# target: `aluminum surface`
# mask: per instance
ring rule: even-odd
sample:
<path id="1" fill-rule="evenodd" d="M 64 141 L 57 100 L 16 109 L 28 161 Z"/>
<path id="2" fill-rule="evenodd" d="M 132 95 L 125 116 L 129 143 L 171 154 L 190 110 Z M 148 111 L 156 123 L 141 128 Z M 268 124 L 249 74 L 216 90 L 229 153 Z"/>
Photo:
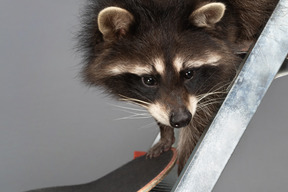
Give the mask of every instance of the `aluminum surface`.
<path id="1" fill-rule="evenodd" d="M 247 126 L 259 105 L 264 95 L 280 68 L 288 52 L 288 0 L 280 0 L 272 15 L 250 54 L 223 104 L 216 116 L 210 127 L 204 135 L 201 141 L 194 151 L 186 165 L 185 169 L 180 176 L 172 191 L 181 192 L 211 192 L 239 141 Z"/>

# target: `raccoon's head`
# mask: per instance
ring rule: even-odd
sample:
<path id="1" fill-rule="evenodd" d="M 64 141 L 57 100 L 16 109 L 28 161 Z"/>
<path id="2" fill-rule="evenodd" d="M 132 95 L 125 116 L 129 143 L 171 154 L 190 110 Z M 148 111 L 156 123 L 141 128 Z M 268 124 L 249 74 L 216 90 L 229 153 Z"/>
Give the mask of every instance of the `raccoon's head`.
<path id="1" fill-rule="evenodd" d="M 225 90 L 235 75 L 236 67 L 240 61 L 234 54 L 220 24 L 225 11 L 225 5 L 221 3 L 209 3 L 198 5 L 191 3 L 168 3 L 160 1 L 156 3 L 151 1 L 139 1 L 137 5 L 117 4 L 107 7 L 103 7 L 96 15 L 94 27 L 98 28 L 90 31 L 90 42 L 90 53 L 91 57 L 83 72 L 86 79 L 89 83 L 103 87 L 111 93 L 125 100 L 133 102 L 145 107 L 159 123 L 176 128 L 187 126 L 200 107 L 209 104 L 205 99 L 212 95 L 217 96 L 210 100 L 210 104 L 219 102 L 219 98 Z"/>

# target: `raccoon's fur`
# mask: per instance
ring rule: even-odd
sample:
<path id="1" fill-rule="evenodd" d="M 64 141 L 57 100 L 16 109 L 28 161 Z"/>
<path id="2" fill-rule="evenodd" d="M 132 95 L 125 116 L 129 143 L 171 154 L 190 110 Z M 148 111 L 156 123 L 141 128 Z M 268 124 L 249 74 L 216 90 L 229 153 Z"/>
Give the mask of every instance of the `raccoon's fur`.
<path id="1" fill-rule="evenodd" d="M 148 157 L 154 157 L 169 149 L 174 142 L 174 135 L 173 128 L 181 128 L 178 146 L 179 173 L 183 168 L 204 129 L 211 121 L 217 111 L 227 92 L 227 89 L 234 77 L 241 61 L 240 57 L 236 54 L 239 48 L 247 47 L 254 41 L 277 3 L 277 0 L 226 0 L 220 1 L 198 0 L 88 0 L 83 16 L 83 23 L 82 30 L 79 36 L 79 46 L 84 58 L 83 77 L 88 84 L 103 87 L 107 92 L 124 100 L 136 103 L 148 109 L 148 110 L 158 123 L 161 133 L 161 140 L 148 153 Z"/>

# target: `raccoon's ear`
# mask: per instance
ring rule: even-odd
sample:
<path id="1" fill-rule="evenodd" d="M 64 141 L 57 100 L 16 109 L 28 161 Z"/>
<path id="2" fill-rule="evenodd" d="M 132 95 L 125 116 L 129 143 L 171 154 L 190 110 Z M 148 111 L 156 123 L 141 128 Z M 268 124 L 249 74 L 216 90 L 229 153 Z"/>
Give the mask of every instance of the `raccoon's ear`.
<path id="1" fill-rule="evenodd" d="M 126 10 L 118 7 L 115 7 L 111 6 L 113 7 L 108 7 L 102 10 L 98 15 L 98 25 L 99 31 L 103 34 L 104 40 L 114 40 L 126 35 L 129 29 L 131 24 L 134 22 L 134 18 L 132 14 Z"/>
<path id="2" fill-rule="evenodd" d="M 213 2 L 215 3 L 210 3 L 206 4 L 192 12 L 192 13 L 189 18 L 189 19 L 192 23 L 193 24 L 198 27 L 213 27 L 214 25 L 215 24 L 221 20 L 224 14 L 225 10 L 225 6 L 223 3 L 219 3 Z"/>

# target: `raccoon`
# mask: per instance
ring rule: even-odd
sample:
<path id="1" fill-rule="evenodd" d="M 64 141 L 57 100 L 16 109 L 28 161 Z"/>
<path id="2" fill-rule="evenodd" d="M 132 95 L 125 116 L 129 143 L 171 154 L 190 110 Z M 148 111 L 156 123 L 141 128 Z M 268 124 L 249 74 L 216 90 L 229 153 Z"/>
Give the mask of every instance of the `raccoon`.
<path id="1" fill-rule="evenodd" d="M 161 140 L 146 153 L 149 158 L 155 157 L 170 149 L 175 140 L 173 128 L 180 129 L 178 148 L 178 173 L 180 173 L 202 133 L 212 120 L 227 93 L 228 89 L 236 74 L 242 59 L 237 53 L 240 49 L 245 49 L 254 41 L 276 5 L 278 0 L 224 0 L 220 1 L 198 0 L 88 0 L 83 15 L 83 23 L 79 38 L 79 48 L 83 53 L 83 61 L 84 65 L 82 73 L 85 82 L 90 85 L 102 87 L 109 94 L 113 95 L 122 100 L 132 102 L 146 108 L 159 125 L 161 136 Z"/>

